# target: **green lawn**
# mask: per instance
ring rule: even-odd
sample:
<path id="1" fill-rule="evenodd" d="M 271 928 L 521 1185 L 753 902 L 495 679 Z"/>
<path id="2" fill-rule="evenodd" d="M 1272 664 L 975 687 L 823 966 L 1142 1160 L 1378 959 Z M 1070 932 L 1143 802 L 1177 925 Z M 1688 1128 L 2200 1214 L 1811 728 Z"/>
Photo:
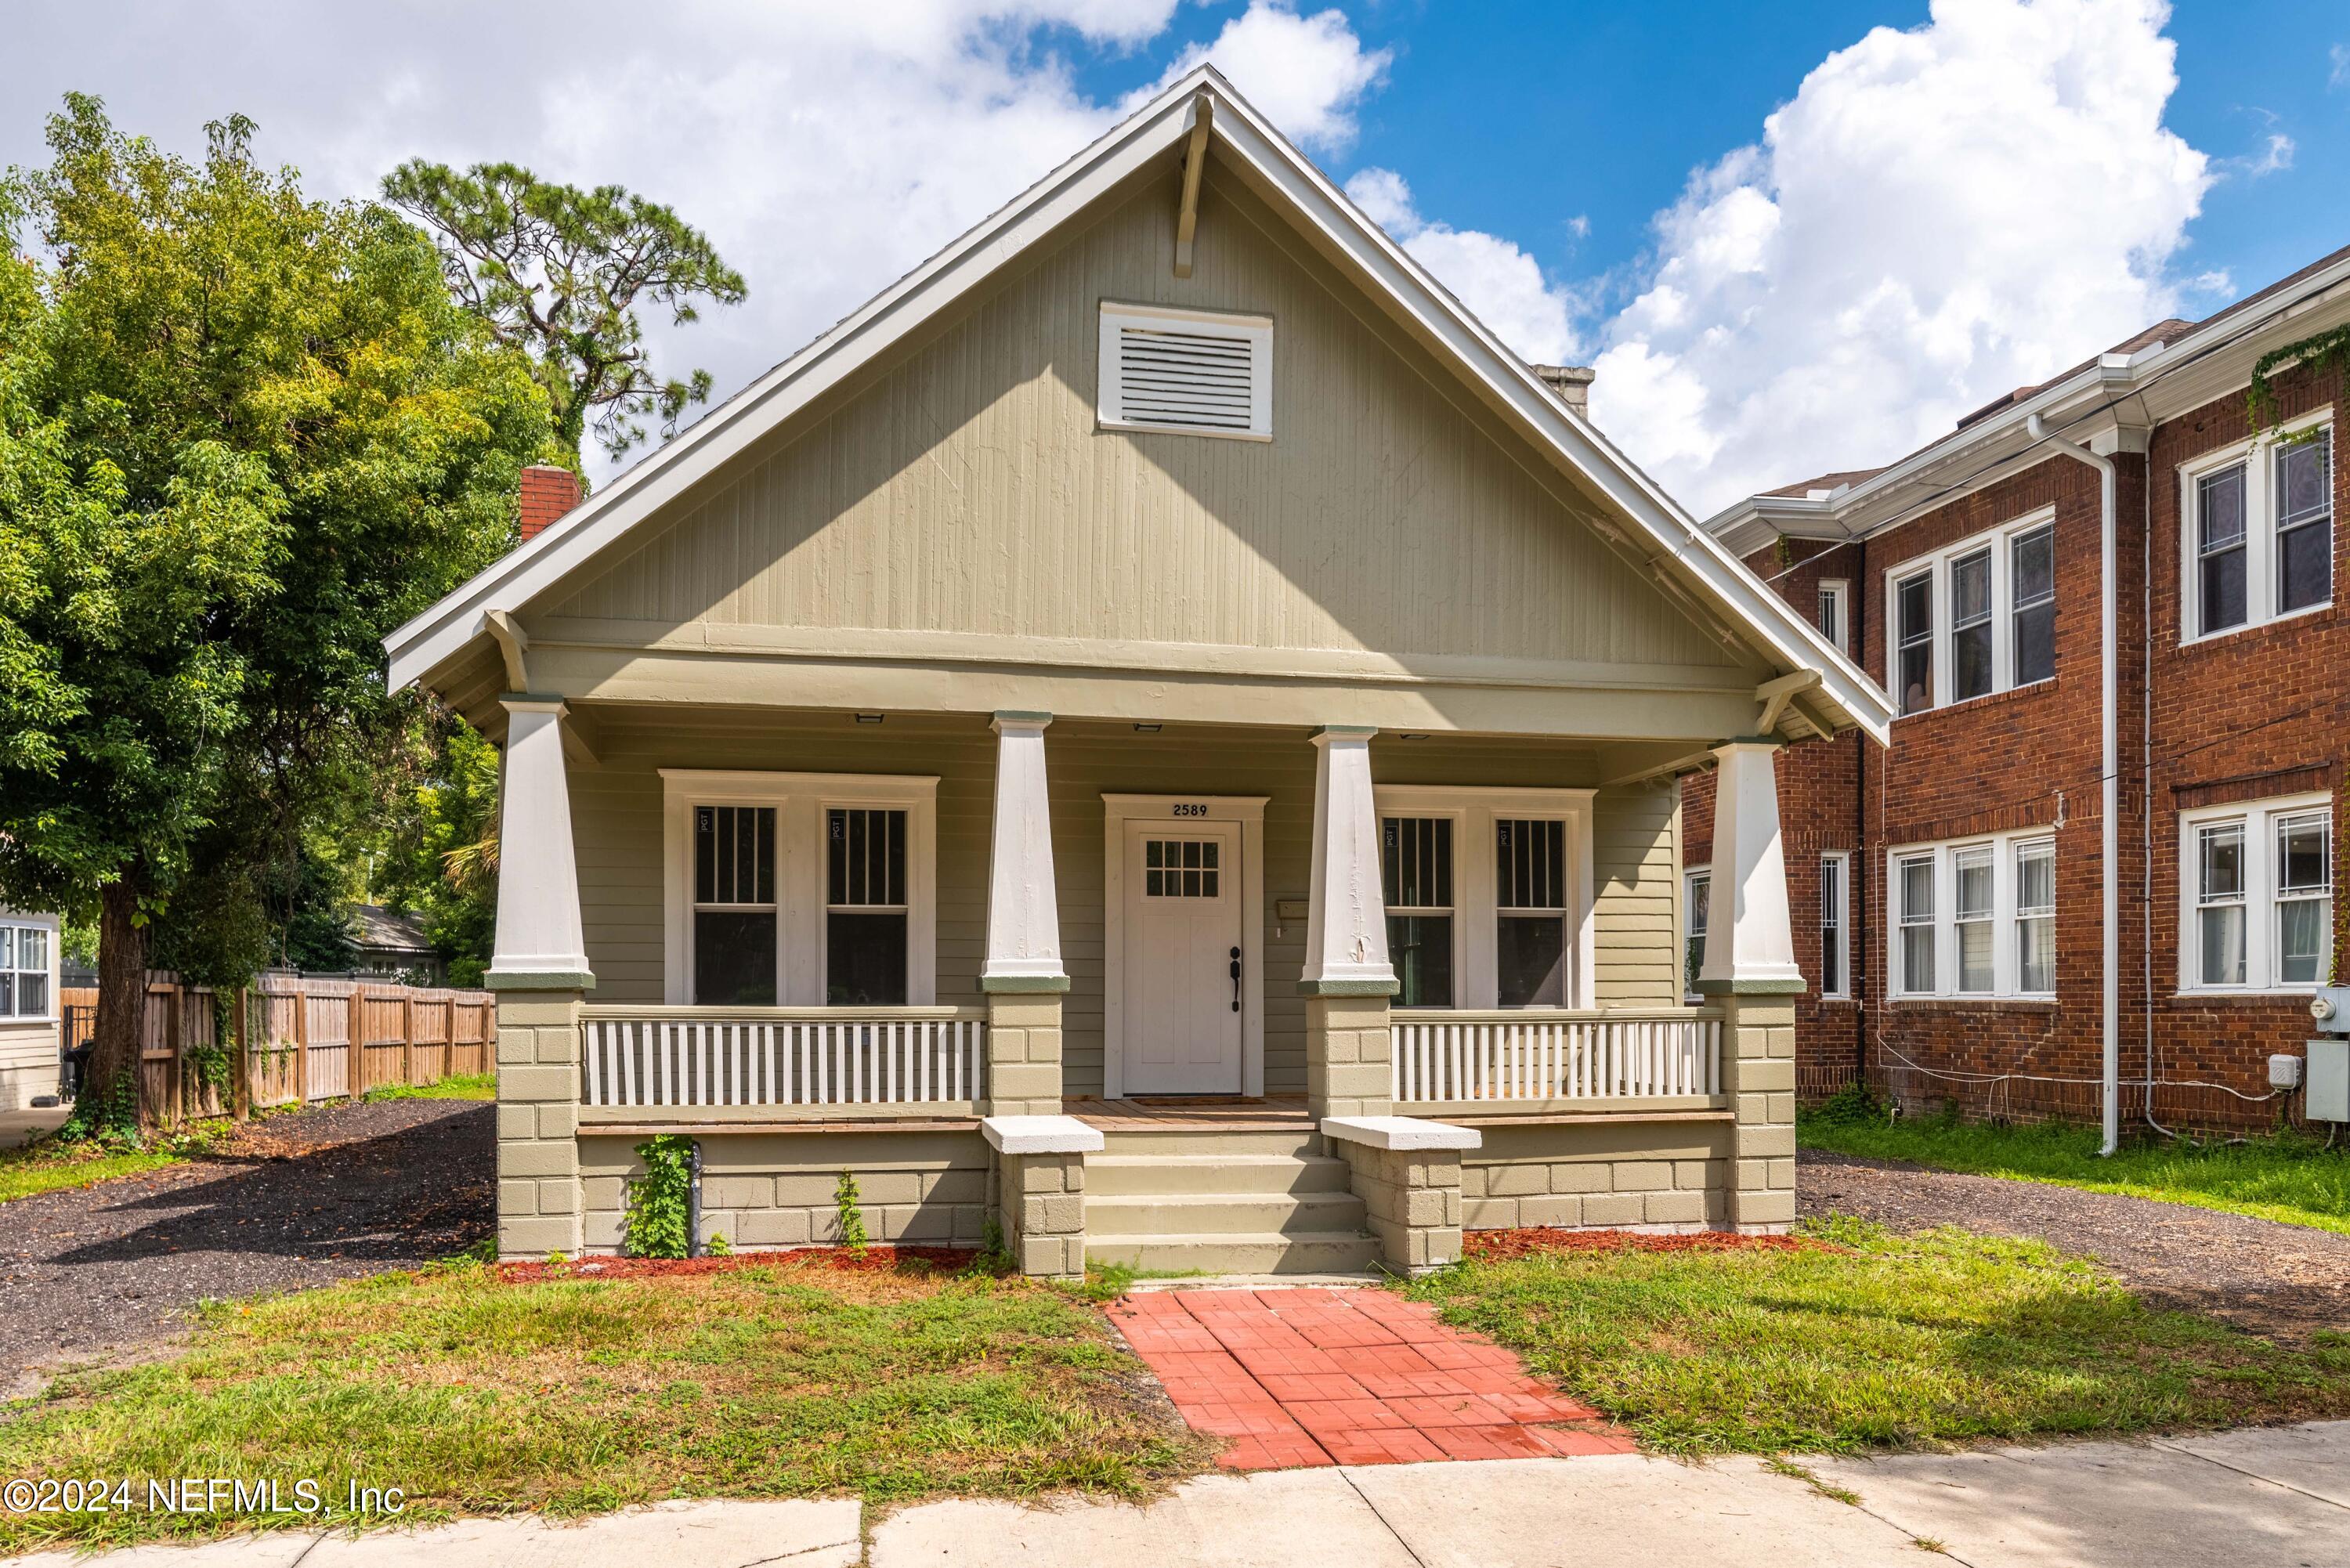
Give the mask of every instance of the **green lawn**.
<path id="1" fill-rule="evenodd" d="M 0 1152 L 0 1202 L 57 1190 L 85 1187 L 119 1177 L 135 1175 L 180 1162 L 188 1156 L 162 1145 L 131 1152 L 102 1150 L 91 1145 L 42 1145 Z"/>
<path id="2" fill-rule="evenodd" d="M 494 1072 L 475 1075 L 452 1075 L 428 1085 L 391 1085 L 367 1090 L 365 1097 L 369 1102 L 406 1099 L 425 1099 L 493 1101 L 496 1098 L 496 1080 Z"/>
<path id="3" fill-rule="evenodd" d="M 2319 1139 L 2282 1132 L 2243 1143 L 2173 1141 L 2152 1135 L 2130 1137 L 2112 1158 L 2098 1157 L 2098 1129 L 2061 1123 L 2001 1127 L 1939 1118 L 1887 1120 L 1857 1101 L 1848 1100 L 1798 1116 L 1798 1142 L 1804 1147 L 1864 1157 L 1908 1161 L 1943 1169 L 2035 1180 L 2214 1209 L 2350 1234 L 2350 1147 L 2327 1150 Z"/>
<path id="4" fill-rule="evenodd" d="M 2198 1316 L 2148 1310 L 2096 1268 L 2040 1244 L 1943 1231 L 1903 1238 L 1853 1220 L 1829 1220 L 1814 1230 L 1839 1245 L 1795 1251 L 1553 1252 L 1509 1262 L 1471 1262 L 1408 1287 L 1414 1295 L 1441 1304 L 1447 1319 L 1520 1351 L 1534 1371 L 1629 1428 L 1644 1445 L 1670 1453 L 1825 1451 L 2093 1433 L 2116 1433 L 2350 1417 L 2350 1336 L 2326 1335 L 2309 1350 L 2285 1350 Z"/>
<path id="5" fill-rule="evenodd" d="M 884 1503 L 943 1492 L 1019 1496 L 1069 1486 L 1135 1496 L 1203 1466 L 1211 1449 L 1144 1399 L 1140 1364 L 1115 1346 L 1099 1314 L 1075 1294 L 1017 1282 L 942 1276 L 916 1266 L 854 1275 L 807 1264 L 758 1264 L 701 1277 L 508 1284 L 480 1264 L 454 1265 L 209 1310 L 187 1355 L 166 1363 L 68 1376 L 0 1417 L 0 1476 L 317 1478 L 327 1497 L 341 1500 L 350 1480 L 407 1491 L 405 1522 L 529 1509 L 567 1515 L 674 1496 L 785 1497 L 849 1491 Z M 88 1546 L 317 1520 L 88 1512 L 0 1516 L 0 1554 L 60 1541 Z"/>

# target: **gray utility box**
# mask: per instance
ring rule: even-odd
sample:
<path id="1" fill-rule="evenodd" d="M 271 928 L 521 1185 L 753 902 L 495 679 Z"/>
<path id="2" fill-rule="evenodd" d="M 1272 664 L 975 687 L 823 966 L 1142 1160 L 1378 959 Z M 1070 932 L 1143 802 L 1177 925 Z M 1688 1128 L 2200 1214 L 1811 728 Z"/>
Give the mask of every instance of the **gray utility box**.
<path id="1" fill-rule="evenodd" d="M 2350 1123 L 2350 1040 L 2338 1036 L 2310 1041 L 2307 1045 L 2304 1100 L 2304 1114 L 2307 1119 Z"/>

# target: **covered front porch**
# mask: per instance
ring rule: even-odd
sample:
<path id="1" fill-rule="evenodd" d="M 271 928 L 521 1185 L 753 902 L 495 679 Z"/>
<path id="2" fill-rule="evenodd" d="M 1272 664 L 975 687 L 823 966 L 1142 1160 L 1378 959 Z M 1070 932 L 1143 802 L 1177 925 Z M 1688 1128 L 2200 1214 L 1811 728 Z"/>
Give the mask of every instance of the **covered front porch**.
<path id="1" fill-rule="evenodd" d="M 1610 777 L 1621 748 L 1575 739 L 993 714 L 678 709 L 508 696 L 505 859 L 494 982 L 501 991 L 501 1249 L 509 1256 L 616 1250 L 639 1140 L 682 1132 L 701 1146 L 703 1234 L 751 1248 L 836 1241 L 844 1171 L 875 1239 L 975 1246 L 999 1239 L 1031 1273 L 1076 1273 L 1090 1261 L 1252 1273 L 1425 1268 L 1457 1258 L 1462 1227 L 1534 1224 L 1773 1228 L 1793 1220 L 1791 973 L 1767 744 L 1725 746 L 1721 765 L 1764 793 L 1709 853 L 1717 869 L 1747 865 L 1746 898 L 1717 902 L 1715 999 L 1685 1006 L 1677 817 L 1667 776 Z"/>

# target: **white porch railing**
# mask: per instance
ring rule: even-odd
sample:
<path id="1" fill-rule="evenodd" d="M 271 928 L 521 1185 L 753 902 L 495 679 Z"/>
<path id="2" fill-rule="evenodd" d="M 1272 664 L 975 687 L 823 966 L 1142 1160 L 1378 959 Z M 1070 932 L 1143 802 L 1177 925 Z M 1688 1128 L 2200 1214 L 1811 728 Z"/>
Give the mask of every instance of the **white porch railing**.
<path id="1" fill-rule="evenodd" d="M 1597 1011 L 1530 1010 L 1464 1011 L 1412 1009 L 1391 1013 L 1391 1093 L 1398 1102 L 1709 1096 L 1720 1093 L 1721 1014 L 1709 1010 Z"/>
<path id="2" fill-rule="evenodd" d="M 782 1106 L 970 1103 L 985 1097 L 985 1009 L 948 1007 L 754 1009 L 601 1006 L 586 1009 L 582 1024 L 582 1104 L 589 1106 Z"/>

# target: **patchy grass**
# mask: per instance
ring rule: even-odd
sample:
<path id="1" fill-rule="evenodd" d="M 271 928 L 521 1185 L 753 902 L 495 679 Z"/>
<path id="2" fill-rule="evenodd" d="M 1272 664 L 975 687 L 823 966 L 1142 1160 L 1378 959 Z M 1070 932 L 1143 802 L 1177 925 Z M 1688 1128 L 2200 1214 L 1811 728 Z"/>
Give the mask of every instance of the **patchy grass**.
<path id="1" fill-rule="evenodd" d="M 0 1476 L 82 1477 L 316 1478 L 328 1500 L 343 1500 L 349 1483 L 405 1490 L 404 1523 L 531 1509 L 567 1516 L 674 1496 L 784 1497 L 847 1492 L 887 1503 L 946 1492 L 1015 1496 L 1068 1486 L 1135 1496 L 1203 1466 L 1209 1450 L 1147 1397 L 1147 1376 L 1085 1303 L 1052 1288 L 905 1264 L 894 1272 L 843 1273 L 785 1262 L 676 1279 L 502 1283 L 493 1270 L 470 1262 L 208 1310 L 187 1355 L 166 1364 L 68 1375 L 0 1421 Z M 0 1516 L 0 1554 L 59 1542 L 96 1546 L 321 1520 L 88 1512 Z"/>
<path id="2" fill-rule="evenodd" d="M 1940 1169 L 2033 1180 L 2218 1210 L 2350 1234 L 2350 1148 L 2326 1149 L 2322 1140 L 2286 1131 L 2239 1143 L 2133 1137 L 2111 1157 L 2098 1157 L 2099 1130 L 2069 1124 L 1997 1126 L 1940 1118 L 1889 1120 L 1880 1107 L 1848 1093 L 1817 1110 L 1798 1114 L 1798 1141 L 1805 1147 L 1861 1157 L 1907 1161 Z"/>
<path id="3" fill-rule="evenodd" d="M 109 1149 L 96 1145 L 44 1143 L 0 1153 L 0 1202 L 53 1191 L 82 1188 L 116 1178 L 140 1174 L 174 1164 L 189 1157 L 164 1145 L 136 1150 Z"/>
<path id="4" fill-rule="evenodd" d="M 1482 1332 L 1523 1355 L 1534 1371 L 1631 1429 L 1646 1447 L 1675 1453 L 1838 1451 L 2065 1435 L 2193 1428 L 2350 1416 L 2350 1336 L 2324 1334 L 2307 1350 L 2283 1349 L 2195 1315 L 2149 1310 L 2097 1268 L 2036 1242 L 1981 1238 L 1950 1230 L 1907 1237 L 1840 1218 L 1808 1229 L 1831 1245 L 1797 1250 L 1547 1251 L 1509 1261 L 1468 1262 L 1409 1286 L 1412 1295 L 1440 1304 L 1447 1322 Z"/>
<path id="5" fill-rule="evenodd" d="M 451 1075 L 432 1085 L 384 1085 L 366 1091 L 364 1098 L 369 1102 L 411 1099 L 493 1101 L 496 1099 L 496 1080 L 494 1072 L 475 1075 Z"/>

